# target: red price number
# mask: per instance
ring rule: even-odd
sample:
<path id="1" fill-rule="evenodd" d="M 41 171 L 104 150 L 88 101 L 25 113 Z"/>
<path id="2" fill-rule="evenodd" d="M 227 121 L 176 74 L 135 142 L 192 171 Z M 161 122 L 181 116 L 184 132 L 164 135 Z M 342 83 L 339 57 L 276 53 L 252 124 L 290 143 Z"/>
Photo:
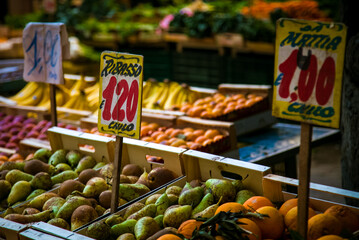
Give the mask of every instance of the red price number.
<path id="1" fill-rule="evenodd" d="M 102 95 L 105 100 L 104 108 L 102 112 L 102 116 L 104 120 L 108 121 L 112 120 L 123 121 L 126 117 L 129 122 L 132 122 L 136 114 L 138 103 L 139 87 L 137 79 L 132 82 L 130 87 L 128 83 L 124 78 L 117 83 L 116 77 L 112 76 L 109 82 Z M 116 104 L 112 110 L 112 105 L 114 94 L 119 96 Z M 126 112 L 122 107 L 124 104 L 126 100 Z"/>
<path id="2" fill-rule="evenodd" d="M 318 64 L 317 57 L 313 55 L 308 56 L 309 64 L 305 69 L 300 68 L 300 71 L 298 83 L 298 96 L 295 92 L 290 94 L 290 86 L 295 72 L 298 67 L 298 50 L 293 50 L 289 57 L 283 62 L 279 65 L 279 69 L 283 76 L 279 88 L 278 93 L 280 97 L 285 99 L 290 96 L 293 101 L 297 100 L 297 96 L 301 102 L 305 102 L 309 100 L 313 93 L 315 88 L 315 96 L 316 100 L 319 105 L 323 105 L 327 104 L 332 94 L 334 88 L 335 78 L 335 62 L 333 58 L 329 56 L 325 60 L 318 73 Z"/>

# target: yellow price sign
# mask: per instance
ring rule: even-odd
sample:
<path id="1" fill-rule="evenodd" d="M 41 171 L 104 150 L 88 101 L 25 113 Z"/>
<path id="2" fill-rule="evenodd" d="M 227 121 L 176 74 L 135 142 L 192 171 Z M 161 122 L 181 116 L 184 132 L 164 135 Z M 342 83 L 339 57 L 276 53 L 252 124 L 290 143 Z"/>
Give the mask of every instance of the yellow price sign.
<path id="1" fill-rule="evenodd" d="M 142 102 L 143 76 L 143 56 L 114 52 L 106 51 L 101 54 L 100 77 L 100 99 L 98 121 L 98 128 L 100 132 L 105 133 L 114 134 L 119 136 L 139 139 L 140 135 Z"/>
<path id="2" fill-rule="evenodd" d="M 274 84 L 273 103 L 273 116 L 318 125 L 336 128 L 339 128 L 343 66 L 346 40 L 346 26 L 342 24 L 293 19 L 279 19 L 277 23 Z"/>

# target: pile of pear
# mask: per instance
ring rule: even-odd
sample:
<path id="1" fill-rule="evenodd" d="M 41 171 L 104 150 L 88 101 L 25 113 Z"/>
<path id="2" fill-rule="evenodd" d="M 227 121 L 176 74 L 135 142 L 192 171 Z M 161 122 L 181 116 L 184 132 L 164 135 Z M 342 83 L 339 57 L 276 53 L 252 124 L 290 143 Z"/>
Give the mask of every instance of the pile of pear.
<path id="1" fill-rule="evenodd" d="M 113 163 L 108 163 L 98 169 L 96 164 L 93 168 L 89 168 L 81 170 L 75 179 L 67 179 L 59 184 L 59 187 L 53 191 L 44 192 L 36 196 L 31 200 L 24 203 L 13 208 L 9 208 L 1 214 L 5 219 L 24 224 L 41 221 L 69 230 L 73 231 L 109 212 L 111 203 L 113 171 Z M 121 174 L 119 189 L 121 194 L 118 205 L 122 205 L 141 196 L 146 193 L 150 192 L 152 187 L 156 187 L 157 182 L 151 181 L 157 178 L 158 174 L 163 175 L 167 173 L 174 173 L 163 168 L 155 168 L 148 173 L 138 165 L 132 164 L 123 168 L 122 172 L 130 175 Z M 73 171 L 77 173 L 77 168 Z M 80 160 L 78 165 L 83 161 Z"/>
<path id="2" fill-rule="evenodd" d="M 3 211 L 10 207 L 13 207 L 22 203 L 28 201 L 41 194 L 57 187 L 63 182 L 69 179 L 75 179 L 85 169 L 103 166 L 103 163 L 98 163 L 92 156 L 83 156 L 79 151 L 68 151 L 61 149 L 53 152 L 47 149 L 39 149 L 34 153 L 32 158 L 21 162 L 6 162 L 0 166 L 0 187 L 1 191 L 0 196 L 0 211 Z"/>
<path id="3" fill-rule="evenodd" d="M 209 179 L 204 183 L 198 180 L 187 182 L 183 187 L 175 185 L 169 187 L 162 193 L 153 194 L 144 200 L 132 204 L 125 209 L 108 217 L 105 220 L 96 222 L 89 225 L 86 231 L 86 235 L 96 239 L 137 240 L 154 240 L 167 233 L 176 233 L 179 226 L 184 222 L 190 219 L 200 218 L 209 218 L 213 217 L 219 205 L 228 202 L 237 202 L 243 204 L 246 200 L 255 195 L 252 191 L 245 189 L 242 180 Z"/>

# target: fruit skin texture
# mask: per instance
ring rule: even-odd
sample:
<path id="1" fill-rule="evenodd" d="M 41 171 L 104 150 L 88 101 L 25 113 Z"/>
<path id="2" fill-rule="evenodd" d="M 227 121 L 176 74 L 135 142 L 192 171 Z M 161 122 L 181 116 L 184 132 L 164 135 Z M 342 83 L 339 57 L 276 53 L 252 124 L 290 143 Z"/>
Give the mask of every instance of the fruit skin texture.
<path id="1" fill-rule="evenodd" d="M 253 221 L 247 218 L 242 218 L 238 220 L 240 222 L 245 224 L 240 224 L 240 226 L 244 229 L 249 231 L 253 233 L 251 234 L 245 234 L 249 239 L 250 240 L 261 240 L 262 238 L 262 236 L 261 231 L 257 224 Z"/>
<path id="2" fill-rule="evenodd" d="M 160 240 L 182 240 L 181 238 L 173 234 L 166 234 L 164 235 L 157 239 Z"/>
<path id="3" fill-rule="evenodd" d="M 241 211 L 246 214 L 247 210 L 242 204 L 235 202 L 228 202 L 219 206 L 215 212 L 215 214 L 217 214 L 222 211 L 226 212 L 230 211 L 231 212 L 239 212 Z"/>
<path id="4" fill-rule="evenodd" d="M 298 200 L 297 198 L 292 198 L 294 199 L 290 199 L 284 202 L 279 209 L 279 212 L 284 216 L 286 216 L 287 212 L 292 209 L 292 208 L 297 206 Z"/>
<path id="5" fill-rule="evenodd" d="M 297 224 L 298 206 L 291 208 L 287 213 L 284 218 L 285 226 L 290 229 L 295 230 L 297 230 Z M 308 208 L 308 220 L 317 214 L 315 212 L 312 208 Z"/>
<path id="6" fill-rule="evenodd" d="M 332 215 L 338 219 L 342 224 L 343 227 L 351 232 L 353 232 L 359 229 L 359 219 L 357 215 L 349 208 L 345 206 L 338 205 L 334 205 L 330 207 L 323 213 L 327 213 Z"/>
<path id="7" fill-rule="evenodd" d="M 317 239 L 320 240 L 345 240 L 341 237 L 336 235 L 327 235 L 323 236 Z"/>
<path id="8" fill-rule="evenodd" d="M 265 207 L 258 208 L 257 211 L 259 213 L 268 215 L 270 217 L 264 217 L 264 219 L 258 219 L 254 218 L 252 219 L 258 226 L 261 230 L 262 238 L 265 239 L 277 239 L 281 237 L 284 230 L 284 222 L 283 217 L 276 208 L 275 208 L 271 206 L 263 206 Z"/>
<path id="9" fill-rule="evenodd" d="M 178 233 L 183 235 L 186 238 L 190 239 L 192 236 L 193 231 L 196 229 L 198 230 L 200 226 L 201 226 L 203 222 L 195 220 L 196 219 L 191 219 L 182 223 L 178 229 Z"/>
<path id="10" fill-rule="evenodd" d="M 274 207 L 273 203 L 267 198 L 262 196 L 255 196 L 250 198 L 242 205 L 245 207 L 250 211 L 253 211 L 265 206 L 270 206 Z"/>
<path id="11" fill-rule="evenodd" d="M 327 235 L 333 234 L 334 235 L 339 235 L 342 229 L 340 221 L 332 215 L 327 213 L 326 214 L 322 213 L 315 216 L 313 216 L 308 222 L 308 232 L 307 239 L 310 240 L 315 240 L 322 236 Z"/>

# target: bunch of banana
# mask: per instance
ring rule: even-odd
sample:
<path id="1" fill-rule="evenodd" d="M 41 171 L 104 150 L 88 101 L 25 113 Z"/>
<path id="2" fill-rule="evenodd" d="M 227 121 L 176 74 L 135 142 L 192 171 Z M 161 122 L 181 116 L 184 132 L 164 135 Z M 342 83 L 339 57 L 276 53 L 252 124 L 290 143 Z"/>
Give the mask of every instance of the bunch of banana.
<path id="1" fill-rule="evenodd" d="M 38 82 L 28 82 L 22 90 L 15 95 L 9 98 L 11 100 L 15 101 L 18 105 L 25 106 L 35 106 L 41 102 L 44 95 L 47 95 L 46 91 L 48 90 L 48 87 L 46 83 Z"/>
<path id="2" fill-rule="evenodd" d="M 87 100 L 89 107 L 92 110 L 90 111 L 95 111 L 98 109 L 99 101 L 99 88 L 100 90 L 99 82 L 96 82 L 93 86 L 89 87 L 84 90 L 86 95 Z"/>
<path id="3" fill-rule="evenodd" d="M 164 107 L 168 98 L 171 94 L 174 91 L 181 85 L 176 82 L 172 82 L 166 79 L 164 82 L 151 81 L 147 81 L 145 87 L 143 88 L 146 88 L 150 87 L 149 91 L 146 89 L 146 94 L 144 89 L 143 103 L 143 107 L 145 108 L 154 109 L 164 109 Z"/>

